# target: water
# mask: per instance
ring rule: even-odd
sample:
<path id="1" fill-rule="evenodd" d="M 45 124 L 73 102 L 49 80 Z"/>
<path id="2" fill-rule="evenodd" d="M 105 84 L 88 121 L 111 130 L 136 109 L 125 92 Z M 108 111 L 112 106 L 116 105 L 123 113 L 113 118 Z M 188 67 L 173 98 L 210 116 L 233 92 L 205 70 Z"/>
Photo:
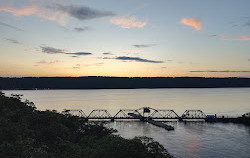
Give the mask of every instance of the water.
<path id="1" fill-rule="evenodd" d="M 243 125 L 239 125 L 230 123 L 229 124 L 217 123 L 198 123 L 200 122 L 186 124 L 182 123 L 170 123 L 175 127 L 175 131 L 166 131 L 165 129 L 157 127 L 151 124 L 140 122 L 115 122 L 107 125 L 116 129 L 117 129 L 120 135 L 126 138 L 132 138 L 135 136 L 146 136 L 151 137 L 155 140 L 161 143 L 174 157 L 179 158 L 210 158 L 214 157 L 223 158 L 250 158 L 250 128 Z"/>
<path id="2" fill-rule="evenodd" d="M 189 89 L 139 89 L 95 90 L 36 90 L 14 91 L 4 91 L 8 96 L 12 93 L 17 94 L 24 94 L 23 99 L 27 99 L 34 102 L 39 110 L 54 109 L 60 112 L 64 109 L 82 109 L 87 115 L 94 109 L 107 109 L 111 115 L 115 115 L 120 109 L 136 109 L 141 107 L 148 106 L 157 109 L 173 109 L 179 116 L 187 109 L 198 109 L 203 111 L 207 114 L 213 114 L 229 116 L 239 116 L 246 112 L 250 112 L 250 88 L 235 88 L 193 89 Z M 176 129 L 173 131 L 168 131 L 150 124 L 141 122 L 116 122 L 107 124 L 107 126 L 117 129 L 120 135 L 127 138 L 132 138 L 135 136 L 147 136 L 152 137 L 166 147 L 171 154 L 178 158 L 186 157 L 189 158 L 209 157 L 246 158 L 250 158 L 250 128 L 243 125 L 229 123 L 225 124 L 221 123 L 179 123 L 175 122 L 171 123 Z"/>

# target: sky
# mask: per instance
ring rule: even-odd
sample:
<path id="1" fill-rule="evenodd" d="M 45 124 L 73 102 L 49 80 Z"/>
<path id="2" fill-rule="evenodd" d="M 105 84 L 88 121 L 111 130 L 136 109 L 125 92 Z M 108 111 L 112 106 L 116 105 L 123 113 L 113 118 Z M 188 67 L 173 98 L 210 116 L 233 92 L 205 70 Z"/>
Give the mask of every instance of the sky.
<path id="1" fill-rule="evenodd" d="M 32 76 L 36 77 L 51 76 L 70 76 L 74 77 L 83 76 L 110 76 L 133 77 L 250 77 L 250 0 L 157 0 L 51 0 L 0 0 L 0 77 L 23 77 Z"/>

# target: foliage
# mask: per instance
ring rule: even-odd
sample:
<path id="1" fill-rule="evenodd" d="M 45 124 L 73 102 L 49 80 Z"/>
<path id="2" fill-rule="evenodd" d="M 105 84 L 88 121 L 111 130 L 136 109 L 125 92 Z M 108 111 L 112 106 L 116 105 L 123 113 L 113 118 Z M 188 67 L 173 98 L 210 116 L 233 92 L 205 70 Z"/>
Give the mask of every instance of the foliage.
<path id="1" fill-rule="evenodd" d="M 0 157 L 9 158 L 90 158 L 126 158 L 130 157 L 143 158 L 148 158 L 152 157 L 159 158 L 166 158 L 171 157 L 165 148 L 157 142 L 153 141 L 153 139 L 145 137 L 137 137 L 133 139 L 125 139 L 119 136 L 113 135 L 114 130 L 105 127 L 101 124 L 91 124 L 86 122 L 78 117 L 60 114 L 55 111 L 40 111 L 36 110 L 34 103 L 27 101 L 23 102 L 19 101 L 21 97 L 17 95 L 12 95 L 11 97 L 7 97 L 0 91 Z"/>

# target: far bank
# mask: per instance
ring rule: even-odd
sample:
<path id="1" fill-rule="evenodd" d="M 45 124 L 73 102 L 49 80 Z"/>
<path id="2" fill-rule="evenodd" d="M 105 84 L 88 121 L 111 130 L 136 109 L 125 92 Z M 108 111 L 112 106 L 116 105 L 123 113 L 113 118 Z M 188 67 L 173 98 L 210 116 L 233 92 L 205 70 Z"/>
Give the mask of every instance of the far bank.
<path id="1" fill-rule="evenodd" d="M 92 76 L 85 77 L 26 77 L 16 78 L 4 77 L 0 78 L 0 90 L 8 90 L 23 89 L 21 90 L 30 89 L 90 89 L 127 89 L 150 88 L 223 88 L 246 87 L 250 87 L 250 78 L 215 78 L 193 77 L 114 77 Z"/>

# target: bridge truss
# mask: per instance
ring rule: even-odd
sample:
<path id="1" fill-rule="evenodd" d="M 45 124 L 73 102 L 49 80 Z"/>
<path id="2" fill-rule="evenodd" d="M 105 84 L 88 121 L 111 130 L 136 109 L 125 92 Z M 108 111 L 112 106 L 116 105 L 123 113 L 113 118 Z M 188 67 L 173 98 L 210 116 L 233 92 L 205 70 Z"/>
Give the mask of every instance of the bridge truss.
<path id="1" fill-rule="evenodd" d="M 128 114 L 133 113 L 139 115 L 140 115 L 137 110 L 125 109 L 120 109 L 115 115 L 113 118 L 114 119 L 131 119 L 135 118 Z"/>
<path id="2" fill-rule="evenodd" d="M 186 119 L 205 119 L 208 117 L 207 116 L 203 111 L 199 110 L 187 110 L 183 113 L 181 117 L 173 110 L 158 109 L 154 109 L 149 107 L 143 107 L 135 110 L 131 109 L 121 109 L 113 116 L 112 117 L 108 111 L 104 109 L 100 109 L 92 110 L 92 112 L 87 116 L 82 110 L 78 109 L 73 109 L 65 110 L 62 112 L 63 114 L 76 116 L 87 119 L 108 119 L 112 120 L 121 119 L 143 119 L 147 120 L 156 119 L 171 119 L 175 120 L 177 119 L 181 120 Z"/>
<path id="3" fill-rule="evenodd" d="M 183 114 L 181 118 L 184 119 L 203 119 L 207 118 L 206 114 L 202 111 L 200 110 L 186 110 Z"/>
<path id="4" fill-rule="evenodd" d="M 90 119 L 112 119 L 113 118 L 107 110 L 103 109 L 96 109 L 98 110 L 93 110 L 88 116 L 87 118 Z"/>

